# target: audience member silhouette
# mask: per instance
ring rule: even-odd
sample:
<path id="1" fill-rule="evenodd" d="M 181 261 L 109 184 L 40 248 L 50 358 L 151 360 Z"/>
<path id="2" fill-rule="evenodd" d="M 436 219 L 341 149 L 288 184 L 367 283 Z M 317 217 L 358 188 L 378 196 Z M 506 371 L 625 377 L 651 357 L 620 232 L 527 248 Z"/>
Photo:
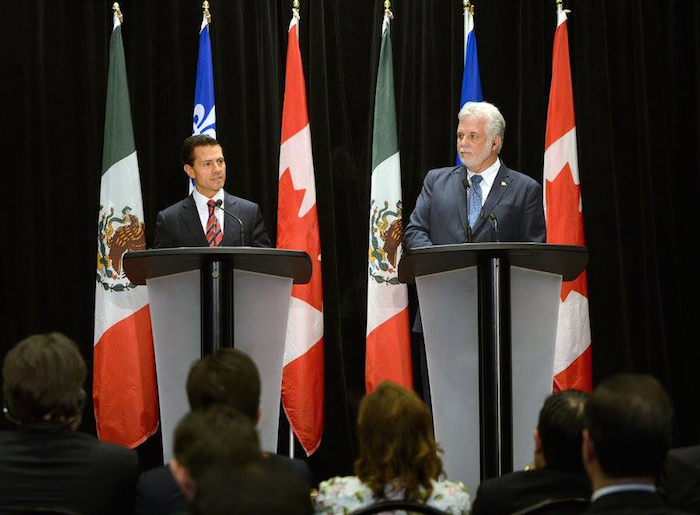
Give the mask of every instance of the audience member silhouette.
<path id="1" fill-rule="evenodd" d="M 671 441 L 672 423 L 672 410 L 669 398 L 658 381 L 651 376 L 636 374 L 617 374 L 603 381 L 594 391 L 585 409 L 585 425 L 582 450 L 583 460 L 586 471 L 591 480 L 593 492 L 589 514 L 676 514 L 681 512 L 667 506 L 656 491 L 656 481 L 662 467 Z"/>
<path id="2" fill-rule="evenodd" d="M 133 509 L 135 486 L 138 475 L 137 455 L 132 451 L 113 444 L 98 441 L 94 436 L 78 432 L 86 394 L 83 387 L 86 376 L 86 366 L 76 344 L 64 335 L 56 332 L 30 336 L 11 349 L 5 357 L 2 370 L 3 380 L 3 412 L 15 428 L 0 433 L 0 513 L 12 513 L 21 509 L 38 508 L 71 510 L 85 515 L 103 515 L 131 513 Z"/>
<path id="3" fill-rule="evenodd" d="M 518 471 L 481 482 L 472 507 L 472 515 L 503 514 L 511 513 L 543 501 L 558 499 L 588 499 L 591 494 L 590 483 L 585 473 L 581 457 L 582 433 L 584 425 L 584 408 L 589 396 L 583 392 L 575 390 L 566 390 L 554 394 L 547 398 L 540 412 L 537 429 L 534 430 L 534 463 L 528 470 Z M 585 510 L 585 504 L 581 504 L 579 511 Z"/>
<path id="4" fill-rule="evenodd" d="M 356 476 L 336 477 L 321 483 L 315 505 L 315 513 L 320 514 L 346 514 L 381 500 L 405 499 L 423 502 L 448 513 L 467 514 L 469 509 L 469 496 L 463 483 L 438 479 L 444 475 L 441 459 L 438 455 L 439 448 L 434 439 L 430 413 L 424 403 L 413 392 L 386 380 L 372 393 L 366 396 L 360 404 L 358 424 L 359 457 L 355 464 Z"/>

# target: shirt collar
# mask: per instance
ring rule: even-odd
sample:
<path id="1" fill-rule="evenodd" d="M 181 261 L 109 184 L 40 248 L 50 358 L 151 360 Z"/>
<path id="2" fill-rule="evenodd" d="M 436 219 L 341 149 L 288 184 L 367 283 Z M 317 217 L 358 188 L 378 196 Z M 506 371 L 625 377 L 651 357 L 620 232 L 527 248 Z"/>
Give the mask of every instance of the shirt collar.
<path id="1" fill-rule="evenodd" d="M 495 162 L 482 172 L 479 174 L 482 178 L 482 183 L 487 188 L 485 189 L 490 189 L 501 166 L 501 162 L 498 157 Z M 467 169 L 467 177 L 471 184 L 471 176 L 477 175 Z"/>
<path id="2" fill-rule="evenodd" d="M 591 502 L 595 501 L 599 498 L 606 495 L 614 493 L 630 491 L 637 491 L 656 492 L 656 488 L 653 484 L 635 483 L 630 484 L 626 484 L 612 485 L 600 488 L 594 492 L 591 498 Z"/>
<path id="3" fill-rule="evenodd" d="M 207 204 L 210 199 L 202 194 L 195 188 L 192 193 L 193 198 L 197 207 L 198 211 L 208 209 Z M 212 198 L 215 202 L 218 200 L 222 200 L 222 206 L 223 208 L 224 196 L 224 191 L 222 187 Z"/>

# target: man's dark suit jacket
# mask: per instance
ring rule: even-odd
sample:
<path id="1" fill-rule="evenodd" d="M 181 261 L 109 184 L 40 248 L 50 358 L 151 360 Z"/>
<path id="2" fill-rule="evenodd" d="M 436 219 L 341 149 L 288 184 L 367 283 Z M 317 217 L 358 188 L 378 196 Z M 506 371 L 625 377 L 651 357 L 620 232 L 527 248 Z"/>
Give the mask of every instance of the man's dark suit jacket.
<path id="1" fill-rule="evenodd" d="M 208 246 L 193 196 L 190 196 L 158 213 L 153 248 L 202 247 Z M 244 224 L 245 246 L 270 247 L 271 243 L 266 232 L 263 218 L 258 205 L 250 201 L 225 193 L 223 206 L 225 210 L 236 215 Z M 224 235 L 222 246 L 241 246 L 240 225 L 236 218 L 224 213 Z"/>
<path id="2" fill-rule="evenodd" d="M 700 513 L 700 445 L 696 446 L 673 449 L 669 451 L 659 482 L 659 492 L 670 506 L 696 513 Z"/>
<path id="3" fill-rule="evenodd" d="M 120 515 L 132 513 L 134 505 L 135 487 L 138 475 L 138 460 L 135 452 L 119 446 L 98 441 L 93 435 L 76 432 L 54 425 L 38 424 L 32 427 L 22 426 L 14 430 L 0 432 L 0 514 L 14 513 L 16 508 L 43 507 L 59 507 L 73 510 L 85 515 Z"/>
<path id="4" fill-rule="evenodd" d="M 165 515 L 187 513 L 190 505 L 173 477 L 168 464 L 142 473 L 138 480 L 135 515 Z M 283 467 L 291 471 L 302 480 L 305 485 L 310 489 L 311 483 L 310 471 L 305 461 L 290 458 L 274 454 L 268 454 L 267 459 L 277 466 Z"/>
<path id="5" fill-rule="evenodd" d="M 495 242 L 495 231 L 488 219 L 489 213 L 494 213 L 498 222 L 499 242 L 546 242 L 546 233 L 541 186 L 530 177 L 510 169 L 502 163 L 482 208 L 482 214 L 472 228 L 474 242 Z M 425 246 L 462 243 L 466 241 L 467 233 L 466 193 L 463 182 L 467 177 L 466 167 L 460 166 L 430 170 L 425 178 L 422 190 L 405 231 L 405 240 L 407 249 Z"/>
<path id="6" fill-rule="evenodd" d="M 589 509 L 586 513 L 594 515 L 687 515 L 687 512 L 680 511 L 670 507 L 663 501 L 659 494 L 653 492 L 637 491 L 627 491 L 608 494 L 603 496 L 592 502 Z"/>
<path id="7" fill-rule="evenodd" d="M 494 213 L 498 224 L 498 240 L 502 242 L 537 242 L 542 243 L 546 241 L 546 231 L 541 187 L 535 180 L 521 173 L 511 170 L 502 163 L 489 193 L 484 202 L 480 216 L 472 229 L 472 242 L 496 242 L 495 229 L 488 219 L 490 213 Z M 464 243 L 467 238 L 466 192 L 463 182 L 467 177 L 467 171 L 464 165 L 435 169 L 428 172 L 405 232 L 405 244 L 407 249 L 429 246 Z M 414 332 L 423 332 L 419 310 L 413 328 Z"/>
<path id="8" fill-rule="evenodd" d="M 545 469 L 538 469 L 529 471 L 519 471 L 483 481 L 479 486 L 472 507 L 471 515 L 495 515 L 508 514 L 549 499 L 580 498 L 590 499 L 591 491 L 590 483 L 586 475 Z"/>

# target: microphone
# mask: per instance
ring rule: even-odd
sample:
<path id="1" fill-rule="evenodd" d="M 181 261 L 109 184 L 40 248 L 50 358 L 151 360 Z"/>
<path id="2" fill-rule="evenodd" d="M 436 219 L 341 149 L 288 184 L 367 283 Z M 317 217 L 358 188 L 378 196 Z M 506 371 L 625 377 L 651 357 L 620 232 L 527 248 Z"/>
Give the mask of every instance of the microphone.
<path id="1" fill-rule="evenodd" d="M 492 212 L 488 215 L 487 220 L 494 229 L 495 235 L 495 241 L 500 243 L 499 236 L 498 221 L 496 216 L 494 212 Z"/>
<path id="2" fill-rule="evenodd" d="M 470 210 L 470 185 L 469 180 L 466 178 L 462 180 L 462 184 L 465 189 L 466 193 L 466 217 L 467 233 L 467 237 L 465 243 L 471 243 L 473 239 L 473 234 L 472 229 L 469 218 Z"/>
<path id="3" fill-rule="evenodd" d="M 222 203 L 223 203 L 221 199 L 216 200 L 216 206 L 224 212 L 224 213 L 229 215 L 235 219 L 239 223 L 240 227 L 240 234 L 241 246 L 245 246 L 245 242 L 244 225 L 242 221 L 239 217 L 223 208 Z"/>

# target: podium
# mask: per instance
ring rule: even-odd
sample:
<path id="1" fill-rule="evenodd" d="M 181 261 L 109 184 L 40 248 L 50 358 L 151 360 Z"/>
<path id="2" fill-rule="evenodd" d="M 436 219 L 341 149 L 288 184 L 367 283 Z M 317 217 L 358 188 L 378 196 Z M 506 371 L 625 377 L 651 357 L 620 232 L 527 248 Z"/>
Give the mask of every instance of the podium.
<path id="1" fill-rule="evenodd" d="M 587 248 L 583 247 L 530 243 L 469 243 L 412 249 L 405 254 L 399 266 L 399 281 L 416 284 L 419 297 L 433 410 L 435 438 L 445 451 L 443 459 L 448 478 L 463 480 L 470 492 L 475 492 L 480 481 L 523 467 L 533 459 L 533 432 L 543 401 L 551 393 L 561 285 L 562 280 L 574 280 L 584 269 L 588 260 Z"/>
<path id="2" fill-rule="evenodd" d="M 164 457 L 166 463 L 172 456 L 172 438 L 176 424 L 189 409 L 185 385 L 188 372 L 192 362 L 223 347 L 234 346 L 250 355 L 259 368 L 262 384 L 260 407 L 261 415 L 258 425 L 262 449 L 276 453 L 277 446 L 281 382 L 287 321 L 292 283 L 306 284 L 311 278 L 311 260 L 306 252 L 262 248 L 234 247 L 156 249 L 125 253 L 124 270 L 134 284 L 147 284 L 153 333 Z"/>

